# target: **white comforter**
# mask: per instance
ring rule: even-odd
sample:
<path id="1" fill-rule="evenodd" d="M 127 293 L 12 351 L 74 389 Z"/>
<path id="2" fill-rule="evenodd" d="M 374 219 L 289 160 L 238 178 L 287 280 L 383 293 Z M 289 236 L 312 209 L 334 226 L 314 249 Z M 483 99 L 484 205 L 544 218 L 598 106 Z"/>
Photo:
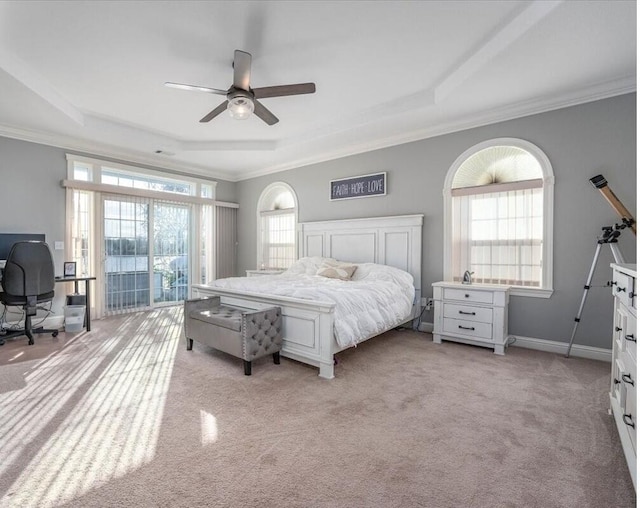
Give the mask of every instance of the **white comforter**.
<path id="1" fill-rule="evenodd" d="M 342 347 L 353 345 L 385 331 L 404 322 L 410 317 L 415 293 L 412 275 L 396 268 L 370 263 L 357 264 L 358 268 L 349 281 L 345 281 L 316 275 L 319 266 L 326 258 L 302 258 L 281 275 L 253 277 L 235 277 L 217 280 L 209 284 L 213 286 L 249 292 L 336 303 L 335 310 L 334 330 L 337 342 Z"/>

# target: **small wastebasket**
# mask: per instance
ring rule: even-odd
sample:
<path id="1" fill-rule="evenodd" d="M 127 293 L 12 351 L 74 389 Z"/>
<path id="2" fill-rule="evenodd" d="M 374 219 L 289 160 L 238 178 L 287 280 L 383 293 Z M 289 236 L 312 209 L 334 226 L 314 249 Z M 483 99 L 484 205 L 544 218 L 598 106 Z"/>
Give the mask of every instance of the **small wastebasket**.
<path id="1" fill-rule="evenodd" d="M 69 332 L 73 333 L 82 331 L 84 327 L 85 307 L 84 305 L 67 305 L 65 308 L 65 332 Z"/>

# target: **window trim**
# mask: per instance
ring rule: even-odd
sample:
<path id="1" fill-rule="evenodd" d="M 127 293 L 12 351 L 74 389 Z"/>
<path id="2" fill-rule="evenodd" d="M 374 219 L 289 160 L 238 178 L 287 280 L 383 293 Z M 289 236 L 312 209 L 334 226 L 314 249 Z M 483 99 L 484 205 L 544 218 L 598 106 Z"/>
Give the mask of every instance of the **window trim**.
<path id="1" fill-rule="evenodd" d="M 282 209 L 282 213 L 289 213 L 293 209 L 294 217 L 294 225 L 295 229 L 294 240 L 294 247 L 295 259 L 298 259 L 298 201 L 297 196 L 293 188 L 285 182 L 279 181 L 270 184 L 265 187 L 258 198 L 256 209 L 256 229 L 257 237 L 256 247 L 257 251 L 256 262 L 256 270 L 264 263 L 263 256 L 262 233 L 262 214 L 266 212 L 277 212 L 275 211 L 262 209 L 269 205 L 264 200 L 274 188 L 284 188 L 290 192 L 294 201 L 294 208 Z"/>
<path id="2" fill-rule="evenodd" d="M 462 153 L 453 163 L 446 174 L 443 191 L 444 218 L 443 223 L 444 230 L 443 255 L 443 280 L 448 281 L 453 280 L 452 269 L 452 185 L 455 174 L 463 163 L 476 152 L 495 146 L 515 146 L 532 154 L 540 164 L 543 174 L 542 180 L 543 196 L 543 257 L 542 288 L 533 288 L 522 286 L 512 286 L 510 295 L 543 298 L 549 298 L 553 292 L 553 223 L 554 185 L 554 175 L 550 160 L 542 150 L 534 144 L 519 138 L 509 138 L 505 137 L 487 140 L 472 146 Z"/>
<path id="3" fill-rule="evenodd" d="M 180 203 L 190 207 L 190 240 L 189 244 L 190 256 L 190 281 L 200 281 L 202 263 L 199 244 L 201 221 L 201 210 L 205 207 L 211 207 L 211 233 L 204 247 L 211 252 L 210 258 L 205 261 L 207 270 L 215 279 L 215 220 L 216 206 L 240 206 L 236 204 L 215 201 L 217 181 L 200 178 L 195 178 L 179 173 L 168 172 L 67 153 L 67 179 L 61 181 L 61 186 L 67 190 L 66 209 L 67 218 L 71 210 L 72 197 L 74 190 L 92 192 L 90 216 L 92 221 L 90 237 L 89 262 L 91 273 L 96 276 L 97 282 L 92 289 L 95 296 L 92 300 L 94 316 L 100 318 L 106 313 L 105 301 L 103 297 L 105 280 L 103 267 L 104 251 L 104 242 L 102 197 L 106 194 Z M 191 195 L 100 183 L 103 166 L 130 174 L 151 177 L 163 180 L 187 183 L 191 186 Z M 75 163 L 88 167 L 88 180 L 74 180 Z M 72 224 L 68 219 L 65 240 L 65 252 L 70 253 L 74 251 L 71 246 L 72 236 Z M 205 185 L 211 189 L 211 196 L 202 198 L 202 190 Z"/>

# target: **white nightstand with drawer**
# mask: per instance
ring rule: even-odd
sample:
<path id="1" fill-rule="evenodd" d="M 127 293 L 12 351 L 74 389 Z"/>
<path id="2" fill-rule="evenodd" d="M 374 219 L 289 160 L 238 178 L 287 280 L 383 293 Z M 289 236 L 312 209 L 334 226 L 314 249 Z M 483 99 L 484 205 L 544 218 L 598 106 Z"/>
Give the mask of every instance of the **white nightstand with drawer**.
<path id="1" fill-rule="evenodd" d="M 495 354 L 503 355 L 508 335 L 507 329 L 508 323 L 508 307 L 510 286 L 502 285 L 476 284 L 465 284 L 449 282 L 438 282 L 433 284 L 434 316 L 433 340 L 437 343 L 446 340 L 493 348 Z"/>
<path id="2" fill-rule="evenodd" d="M 246 270 L 246 276 L 249 277 L 253 277 L 271 275 L 278 275 L 284 272 L 284 270 L 278 269 L 265 269 L 261 270 Z"/>

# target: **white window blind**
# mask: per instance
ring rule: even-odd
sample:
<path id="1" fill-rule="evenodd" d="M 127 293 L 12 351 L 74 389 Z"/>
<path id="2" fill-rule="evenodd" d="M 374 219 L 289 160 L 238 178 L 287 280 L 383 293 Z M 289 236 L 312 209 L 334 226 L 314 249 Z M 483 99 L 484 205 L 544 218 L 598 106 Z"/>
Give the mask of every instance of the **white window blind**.
<path id="1" fill-rule="evenodd" d="M 221 278 L 232 277 L 236 275 L 237 231 L 237 208 L 225 206 L 216 206 L 216 263 L 216 268 L 215 272 L 216 278 Z"/>

